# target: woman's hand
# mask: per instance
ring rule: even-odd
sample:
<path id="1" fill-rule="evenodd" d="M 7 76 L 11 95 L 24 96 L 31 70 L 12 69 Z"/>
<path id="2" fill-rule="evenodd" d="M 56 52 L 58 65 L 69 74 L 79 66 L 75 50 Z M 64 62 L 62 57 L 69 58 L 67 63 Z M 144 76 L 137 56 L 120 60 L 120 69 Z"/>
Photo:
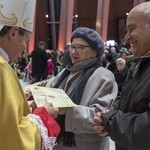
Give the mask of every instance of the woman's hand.
<path id="1" fill-rule="evenodd" d="M 53 105 L 51 103 L 47 102 L 44 106 L 45 108 L 48 112 L 53 118 L 56 118 L 59 111 L 59 109 L 55 107 L 53 107 Z"/>

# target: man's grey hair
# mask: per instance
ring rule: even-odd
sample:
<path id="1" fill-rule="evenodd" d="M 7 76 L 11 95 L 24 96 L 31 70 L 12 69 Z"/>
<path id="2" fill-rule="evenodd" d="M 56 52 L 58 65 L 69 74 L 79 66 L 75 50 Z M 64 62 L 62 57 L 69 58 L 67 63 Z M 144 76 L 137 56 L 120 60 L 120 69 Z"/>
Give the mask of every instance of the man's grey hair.
<path id="1" fill-rule="evenodd" d="M 150 21 L 150 2 L 146 2 L 142 3 L 133 8 L 130 12 L 131 13 L 137 13 L 145 18 L 149 21 Z"/>

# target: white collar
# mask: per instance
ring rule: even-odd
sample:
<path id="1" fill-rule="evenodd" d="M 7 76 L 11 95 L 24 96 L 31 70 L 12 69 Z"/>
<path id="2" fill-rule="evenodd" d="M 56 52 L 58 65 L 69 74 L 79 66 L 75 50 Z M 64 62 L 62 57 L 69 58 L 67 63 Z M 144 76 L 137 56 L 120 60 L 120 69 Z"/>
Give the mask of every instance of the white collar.
<path id="1" fill-rule="evenodd" d="M 0 47 L 0 52 L 4 59 L 8 62 L 10 61 L 9 57 L 5 51 Z"/>

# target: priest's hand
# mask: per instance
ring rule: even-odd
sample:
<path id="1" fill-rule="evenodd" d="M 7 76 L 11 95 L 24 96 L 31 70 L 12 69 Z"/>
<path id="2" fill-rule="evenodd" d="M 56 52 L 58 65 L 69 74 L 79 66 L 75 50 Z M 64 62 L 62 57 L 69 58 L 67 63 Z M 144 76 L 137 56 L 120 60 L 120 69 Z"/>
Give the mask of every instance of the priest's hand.
<path id="1" fill-rule="evenodd" d="M 32 95 L 31 91 L 29 90 L 24 90 L 24 93 L 27 100 L 29 100 Z"/>

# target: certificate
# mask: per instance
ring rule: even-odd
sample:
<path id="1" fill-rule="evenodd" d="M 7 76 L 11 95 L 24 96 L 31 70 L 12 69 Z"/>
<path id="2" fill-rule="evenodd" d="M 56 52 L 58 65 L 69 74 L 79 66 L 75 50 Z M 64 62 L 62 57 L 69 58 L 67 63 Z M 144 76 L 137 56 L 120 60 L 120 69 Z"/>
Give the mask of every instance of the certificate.
<path id="1" fill-rule="evenodd" d="M 54 77 L 47 80 L 45 80 L 38 82 L 35 83 L 24 87 L 23 89 L 26 93 L 26 91 L 30 91 L 30 88 L 34 86 L 40 86 L 45 85 L 45 87 L 49 87 L 49 85 L 53 79 Z"/>
<path id="2" fill-rule="evenodd" d="M 52 103 L 54 107 L 62 108 L 65 107 L 72 107 L 76 106 L 76 104 L 72 102 L 72 101 L 69 97 L 64 91 L 64 90 L 56 88 L 52 88 L 37 86 L 34 86 L 30 87 L 31 92 L 35 101 L 36 105 L 39 107 L 43 106 L 46 102 L 48 102 Z"/>

